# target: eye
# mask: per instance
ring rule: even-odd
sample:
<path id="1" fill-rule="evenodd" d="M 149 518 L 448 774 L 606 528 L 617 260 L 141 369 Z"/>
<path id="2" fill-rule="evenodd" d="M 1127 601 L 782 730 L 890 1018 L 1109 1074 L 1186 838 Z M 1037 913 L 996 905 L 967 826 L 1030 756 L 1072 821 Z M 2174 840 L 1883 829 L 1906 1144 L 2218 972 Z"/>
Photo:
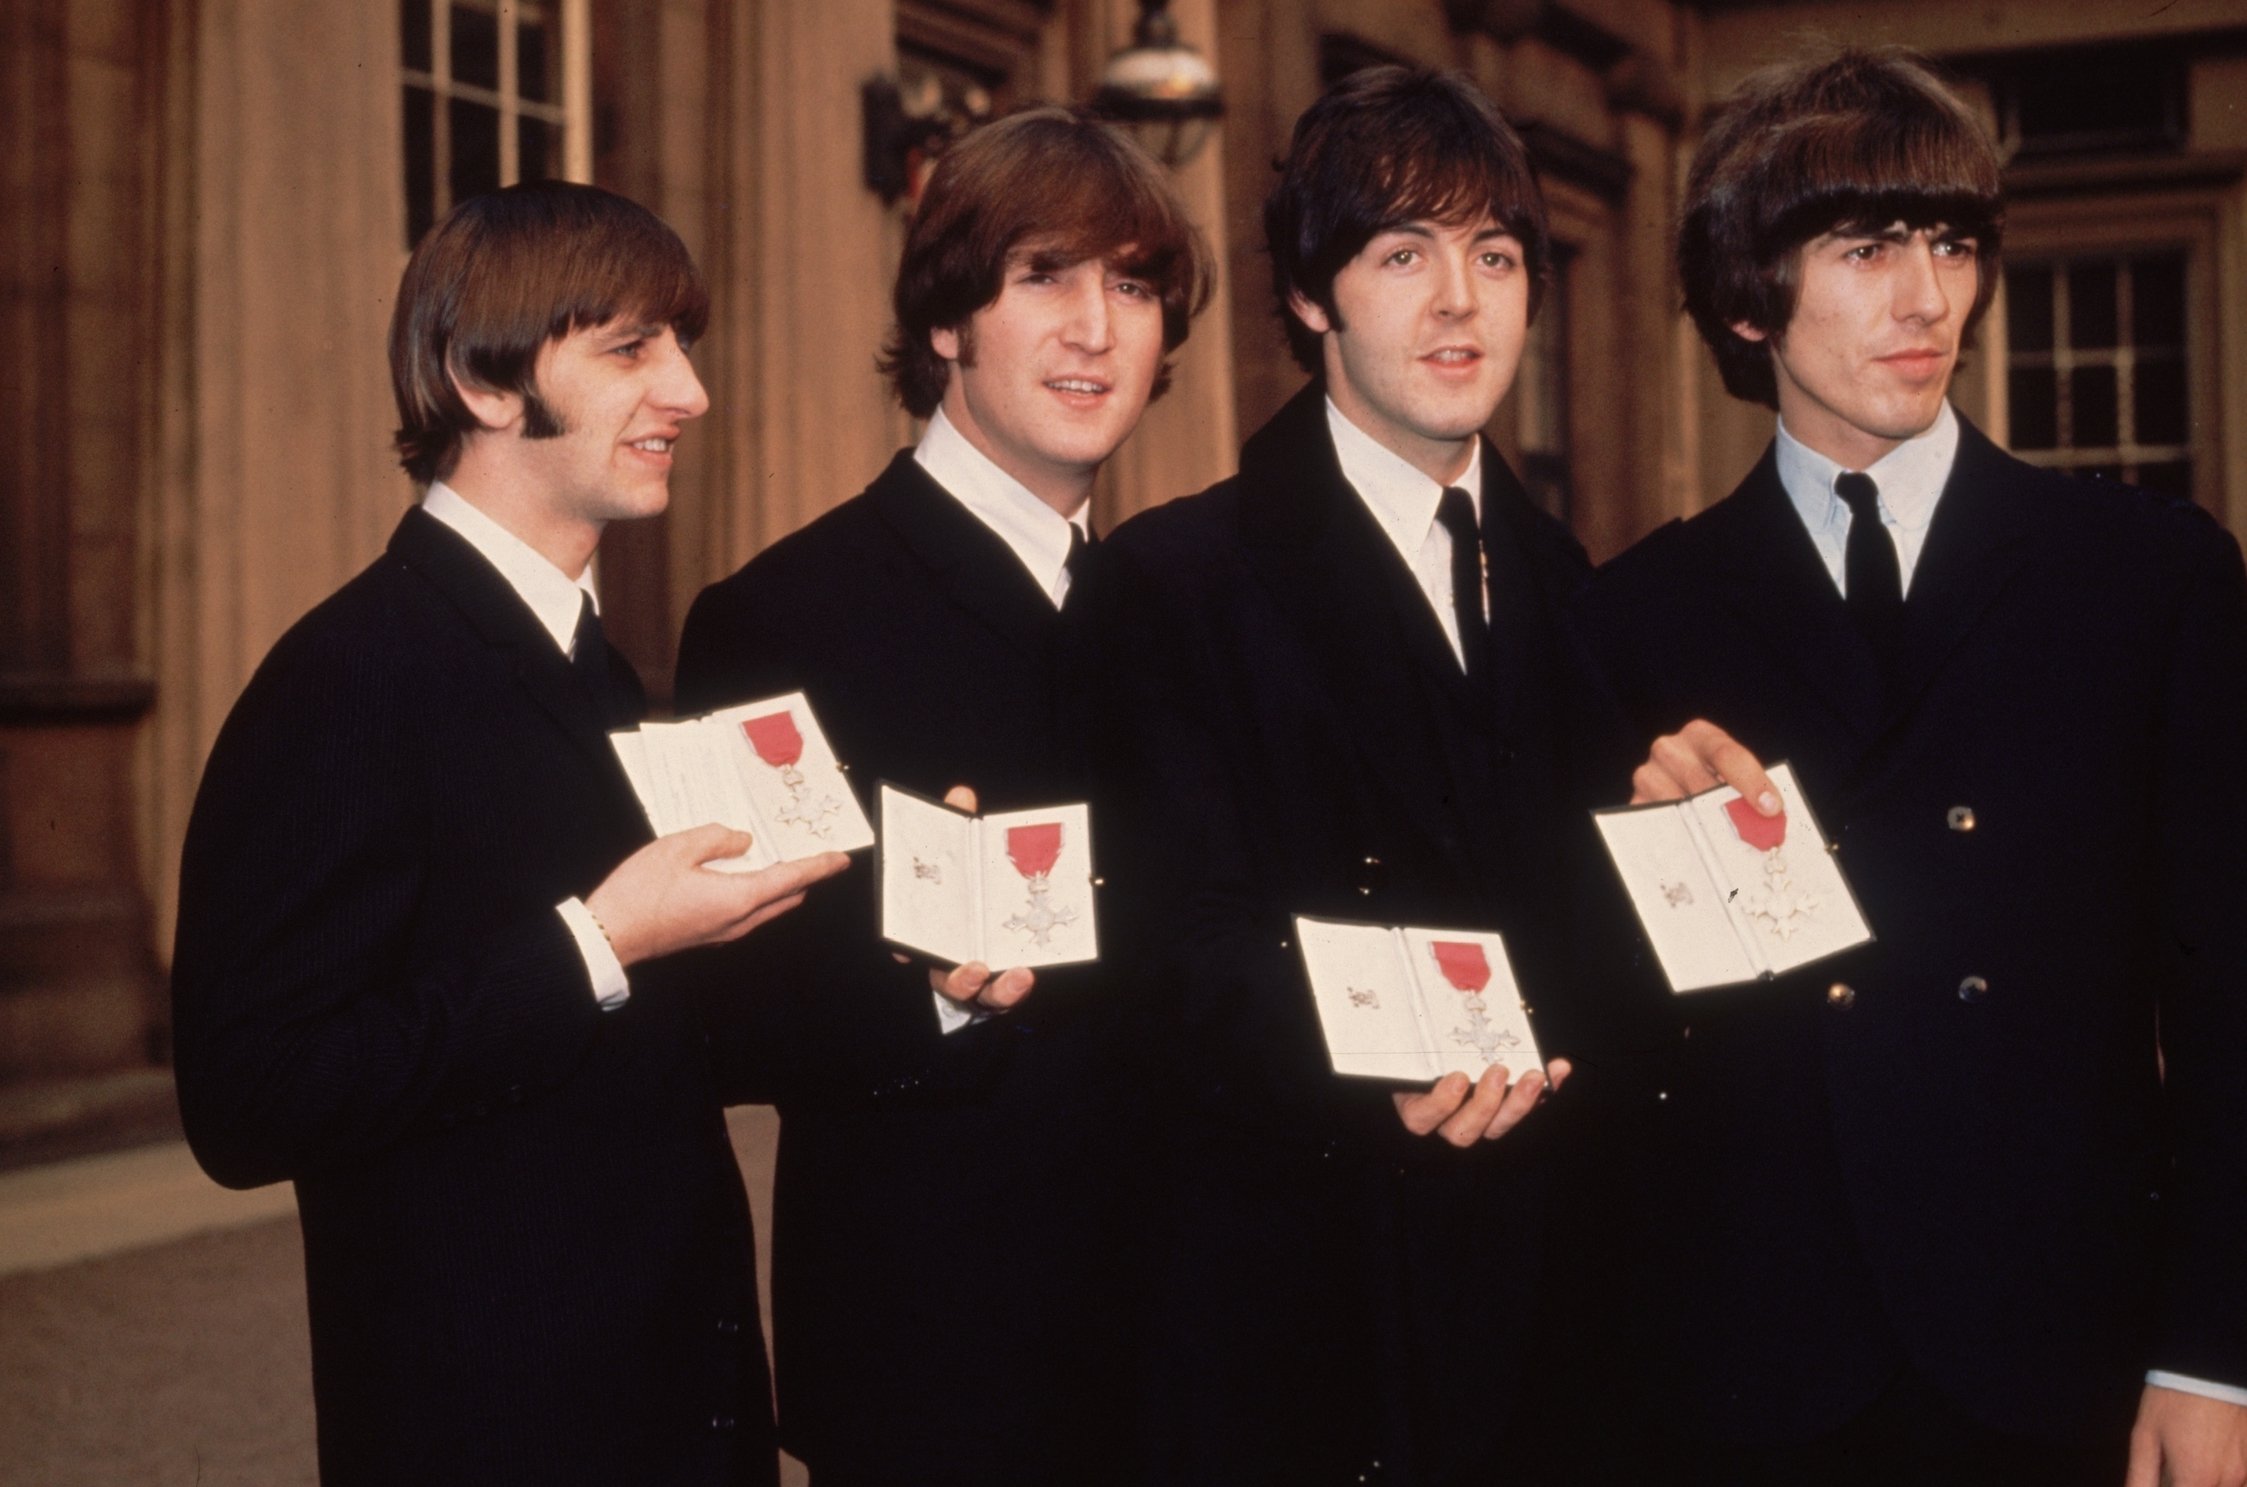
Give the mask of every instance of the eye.
<path id="1" fill-rule="evenodd" d="M 1866 263 L 1874 261 L 1881 256 L 1887 245 L 1884 241 L 1872 240 L 1858 243 L 1846 249 L 1843 254 L 1844 261 Z"/>
<path id="2" fill-rule="evenodd" d="M 1114 291 L 1130 298 L 1152 298 L 1154 293 L 1152 286 L 1142 280 L 1125 278 L 1115 281 L 1111 286 Z"/>
<path id="3" fill-rule="evenodd" d="M 1400 267 L 1408 267 L 1419 262 L 1422 256 L 1418 248 L 1411 246 L 1404 246 L 1393 249 L 1385 255 L 1382 261 L 1385 265 Z"/>
<path id="4" fill-rule="evenodd" d="M 643 355 L 647 344 L 645 338 L 635 338 L 619 344 L 611 349 L 611 354 L 629 361 L 636 361 Z"/>
<path id="5" fill-rule="evenodd" d="M 1933 251 L 1938 255 L 1962 261 L 1975 259 L 1978 255 L 1978 243 L 1972 238 L 1949 238 L 1937 240 L 1933 245 Z"/>
<path id="6" fill-rule="evenodd" d="M 1508 271 L 1518 266 L 1518 261 L 1511 252 L 1501 249 L 1487 249 L 1478 255 L 1478 261 L 1484 268 L 1499 271 Z"/>

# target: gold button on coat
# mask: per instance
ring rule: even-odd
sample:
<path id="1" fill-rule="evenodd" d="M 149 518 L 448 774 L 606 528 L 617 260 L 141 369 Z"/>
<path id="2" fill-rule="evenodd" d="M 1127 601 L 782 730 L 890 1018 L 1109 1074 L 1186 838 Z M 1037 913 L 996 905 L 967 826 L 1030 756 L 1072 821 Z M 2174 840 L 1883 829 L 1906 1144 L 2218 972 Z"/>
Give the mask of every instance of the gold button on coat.
<path id="1" fill-rule="evenodd" d="M 1976 826 L 1976 816 L 1971 806 L 1959 805 L 1949 809 L 1946 819 L 1949 829 L 1955 832 L 1965 833 L 1973 831 Z"/>
<path id="2" fill-rule="evenodd" d="M 1829 1005 L 1837 1009 L 1846 1009 L 1853 1005 L 1857 995 L 1854 989 L 1845 983 L 1835 982 L 1828 988 L 1827 997 Z"/>

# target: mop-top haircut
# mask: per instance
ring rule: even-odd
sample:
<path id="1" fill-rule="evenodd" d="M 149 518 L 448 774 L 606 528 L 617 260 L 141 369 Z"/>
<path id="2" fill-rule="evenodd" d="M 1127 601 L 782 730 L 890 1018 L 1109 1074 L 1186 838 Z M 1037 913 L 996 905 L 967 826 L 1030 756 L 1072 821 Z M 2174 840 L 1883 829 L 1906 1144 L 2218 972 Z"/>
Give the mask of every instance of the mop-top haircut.
<path id="1" fill-rule="evenodd" d="M 1979 284 L 1960 339 L 1970 338 L 1997 288 L 2003 215 L 1999 159 L 1979 121 L 1919 58 L 1901 49 L 1855 49 L 1776 66 L 1752 75 L 1727 99 L 1700 148 L 1689 175 L 1676 246 L 1686 309 L 1716 357 L 1725 385 L 1737 398 L 1777 407 L 1772 343 L 1743 338 L 1732 327 L 1744 323 L 1775 339 L 1783 337 L 1796 305 L 1800 249 L 1827 233 L 1936 228 L 1977 245 Z"/>
<path id="2" fill-rule="evenodd" d="M 453 382 L 524 397 L 524 437 L 550 439 L 566 431 L 539 396 L 534 372 L 543 346 L 576 332 L 621 320 L 673 329 L 683 347 L 698 338 L 708 322 L 709 300 L 704 282 L 680 238 L 654 214 L 626 198 L 590 185 L 538 180 L 465 200 L 432 227 L 413 253 L 402 278 L 390 330 L 391 369 L 400 425 L 394 439 L 402 467 L 421 485 L 452 473 L 466 438 L 483 429 Z"/>
<path id="3" fill-rule="evenodd" d="M 958 331 L 961 361 L 973 363 L 972 316 L 999 299 L 1011 255 L 1028 252 L 1037 265 L 1054 271 L 1095 259 L 1150 285 L 1161 303 L 1166 353 L 1182 345 L 1213 287 L 1210 254 L 1163 167 L 1117 128 L 1076 110 L 1049 106 L 1017 112 L 978 128 L 941 156 L 908 230 L 894 293 L 895 324 L 879 366 L 907 410 L 919 419 L 931 416 L 942 401 L 950 368 L 930 344 L 933 330 Z M 1171 369 L 1166 361 L 1153 385 L 1156 397 L 1167 387 Z"/>
<path id="4" fill-rule="evenodd" d="M 1488 218 L 1520 241 L 1530 281 L 1530 313 L 1533 319 L 1549 271 L 1550 251 L 1545 206 L 1522 141 L 1491 100 L 1463 76 L 1400 66 L 1378 66 L 1353 73 L 1299 118 L 1280 177 L 1265 205 L 1265 227 L 1278 311 L 1296 361 L 1314 376 L 1323 369 L 1321 338 L 1289 308 L 1293 295 L 1317 305 L 1336 329 L 1344 328 L 1332 294 L 1335 277 L 1376 235 L 1415 221 L 1467 227 Z"/>

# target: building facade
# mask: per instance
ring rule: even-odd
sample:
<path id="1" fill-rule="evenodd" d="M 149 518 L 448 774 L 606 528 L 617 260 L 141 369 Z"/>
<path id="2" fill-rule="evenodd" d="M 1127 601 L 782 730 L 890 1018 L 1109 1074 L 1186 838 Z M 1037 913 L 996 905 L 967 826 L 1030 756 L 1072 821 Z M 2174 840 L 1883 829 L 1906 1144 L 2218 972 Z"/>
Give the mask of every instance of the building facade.
<path id="1" fill-rule="evenodd" d="M 601 559 L 611 633 L 664 695 L 679 621 L 699 587 L 861 487 L 913 432 L 873 372 L 908 198 L 889 199 L 916 159 L 869 145 L 868 82 L 889 83 L 928 130 L 1034 99 L 1085 99 L 1140 15 L 1133 0 L 0 0 L 0 270 L 5 272 L 5 476 L 0 478 L 0 1084 L 160 1064 L 166 1051 L 164 980 L 179 846 L 205 750 L 252 668 L 281 630 L 376 554 L 413 493 L 392 462 L 383 333 L 411 237 L 459 194 L 534 175 L 588 178 L 644 201 L 677 226 L 712 279 L 717 317 L 696 356 L 715 408 L 684 440 L 668 515 L 613 532 Z M 2180 0 L 2161 8 L 1931 0 L 1173 0 L 1181 35 L 1217 66 L 1227 112 L 1178 177 L 1226 272 L 1164 398 L 1102 478 L 1102 523 L 1228 474 L 1236 444 L 1296 386 L 1262 268 L 1259 205 L 1296 114 L 1348 70 L 1393 59 L 1465 70 L 1528 136 L 1552 207 L 1559 273 L 1493 437 L 1598 557 L 1724 494 L 1768 438 L 1768 417 L 1728 400 L 1681 314 L 1667 236 L 1703 114 L 1746 70 L 1814 40 L 1900 41 L 1936 57 L 1983 106 L 2011 156 L 2007 282 L 1958 397 L 1968 413 L 2027 457 L 2184 491 L 2247 531 L 2247 400 L 2224 390 L 2247 385 L 2247 0 Z"/>

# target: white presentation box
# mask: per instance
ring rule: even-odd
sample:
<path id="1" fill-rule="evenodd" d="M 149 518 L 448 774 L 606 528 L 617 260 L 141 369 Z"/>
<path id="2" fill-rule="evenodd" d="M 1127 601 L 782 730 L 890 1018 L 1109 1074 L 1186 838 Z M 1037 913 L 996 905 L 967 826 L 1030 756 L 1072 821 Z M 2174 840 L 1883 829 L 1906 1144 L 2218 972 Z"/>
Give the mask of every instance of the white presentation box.
<path id="1" fill-rule="evenodd" d="M 748 871 L 827 850 L 851 851 L 873 846 L 876 838 L 803 694 L 791 694 L 726 708 L 695 718 L 610 733 L 611 741 L 655 832 L 661 836 L 713 823 L 751 832 L 755 843 L 744 856 L 709 863 L 715 870 Z"/>
<path id="2" fill-rule="evenodd" d="M 1594 812 L 1594 819 L 1674 992 L 1682 993 L 1767 979 L 1868 942 L 1874 937 L 1787 763 L 1776 764 L 1767 771 L 1784 804 L 1782 818 L 1762 817 L 1730 787 L 1721 786 L 1680 801 Z"/>
<path id="3" fill-rule="evenodd" d="M 881 848 L 879 855 L 882 933 L 887 941 L 950 965 L 979 961 L 995 970 L 1088 962 L 1098 960 L 1089 806 L 1079 803 L 977 816 L 885 782 L 880 786 Z"/>
<path id="4" fill-rule="evenodd" d="M 1388 926 L 1296 916 L 1294 923 L 1335 1072 L 1424 1083 L 1456 1071 L 1477 1078 L 1492 1065 L 1502 1064 L 1517 1078 L 1543 1065 L 1501 938 L 1496 933 Z"/>

